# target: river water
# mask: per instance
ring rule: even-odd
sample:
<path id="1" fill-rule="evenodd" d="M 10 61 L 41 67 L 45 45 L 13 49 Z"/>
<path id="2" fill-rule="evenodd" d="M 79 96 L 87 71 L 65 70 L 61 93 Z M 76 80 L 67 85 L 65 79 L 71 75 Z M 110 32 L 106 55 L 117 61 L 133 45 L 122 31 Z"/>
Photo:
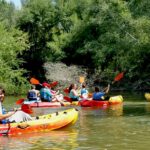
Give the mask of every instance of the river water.
<path id="1" fill-rule="evenodd" d="M 83 108 L 76 106 L 79 111 L 79 117 L 77 122 L 72 126 L 62 129 L 45 133 L 33 133 L 20 136 L 12 137 L 0 137 L 0 150 L 17 150 L 15 149 L 24 150 L 88 150 L 89 149 L 98 150 L 145 150 L 149 149 L 150 145 L 150 103 L 147 102 L 144 97 L 144 93 L 136 93 L 122 92 L 123 98 L 124 96 L 124 101 L 123 105 L 118 105 L 108 108 L 99 109 Z M 43 109 L 39 108 L 34 111 L 37 114 L 44 114 L 57 111 L 67 109 L 64 107 L 60 108 L 53 108 Z M 6 97 L 4 105 L 8 109 L 15 107 L 15 102 L 19 97 Z M 117 95 L 121 93 L 111 93 L 114 95 Z"/>

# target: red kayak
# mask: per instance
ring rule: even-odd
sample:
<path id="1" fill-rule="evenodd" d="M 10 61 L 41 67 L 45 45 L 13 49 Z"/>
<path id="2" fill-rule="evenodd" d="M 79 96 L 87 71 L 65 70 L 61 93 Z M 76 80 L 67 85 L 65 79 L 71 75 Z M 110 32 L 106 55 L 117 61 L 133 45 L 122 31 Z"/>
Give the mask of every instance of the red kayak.
<path id="1" fill-rule="evenodd" d="M 102 101 L 88 100 L 81 100 L 80 102 L 79 100 L 79 105 L 83 107 L 102 107 L 110 105 L 109 104 L 109 102 L 107 101 Z"/>
<path id="2" fill-rule="evenodd" d="M 88 100 L 83 100 L 79 101 L 79 105 L 83 107 L 101 107 L 105 106 L 114 105 L 121 104 L 123 101 L 123 97 L 120 95 L 116 96 L 113 96 L 109 98 L 110 99 L 106 101 L 102 101 Z"/>

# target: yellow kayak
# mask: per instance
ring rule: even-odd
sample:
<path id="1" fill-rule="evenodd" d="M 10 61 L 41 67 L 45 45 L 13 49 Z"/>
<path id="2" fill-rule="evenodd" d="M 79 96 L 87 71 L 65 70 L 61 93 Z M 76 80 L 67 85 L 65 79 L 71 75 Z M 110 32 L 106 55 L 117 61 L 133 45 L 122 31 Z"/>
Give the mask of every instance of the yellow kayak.
<path id="1" fill-rule="evenodd" d="M 0 135 L 14 135 L 27 133 L 31 133 L 40 132 L 49 131 L 62 128 L 63 127 L 73 124 L 77 121 L 78 117 L 78 111 L 76 109 L 72 108 L 73 109 L 70 109 L 54 113 L 41 116 L 40 116 L 35 119 L 34 117 L 33 120 L 25 122 L 17 123 L 1 124 L 0 127 Z"/>
<path id="2" fill-rule="evenodd" d="M 150 93 L 145 93 L 145 97 L 147 101 L 150 101 Z"/>
<path id="3" fill-rule="evenodd" d="M 110 105 L 117 104 L 119 104 L 123 102 L 123 98 L 122 95 L 117 95 L 119 96 L 114 96 L 110 97 L 109 102 Z"/>
<path id="4" fill-rule="evenodd" d="M 78 106 L 79 104 L 79 102 L 77 101 L 72 101 L 74 102 L 69 103 L 71 102 L 62 102 L 62 106 Z"/>

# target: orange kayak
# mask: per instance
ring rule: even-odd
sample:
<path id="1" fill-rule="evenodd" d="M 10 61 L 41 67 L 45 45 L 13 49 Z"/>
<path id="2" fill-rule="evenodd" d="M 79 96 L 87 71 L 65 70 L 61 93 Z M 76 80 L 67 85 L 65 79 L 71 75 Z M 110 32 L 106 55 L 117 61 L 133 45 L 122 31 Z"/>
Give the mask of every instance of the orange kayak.
<path id="1" fill-rule="evenodd" d="M 25 122 L 17 123 L 1 124 L 0 127 L 0 135 L 19 135 L 27 133 L 33 133 L 46 131 L 47 132 L 52 130 L 59 129 L 66 126 L 73 124 L 77 121 L 78 117 L 78 111 L 76 109 L 72 108 L 73 109 L 70 109 L 54 113 L 41 116 L 37 117 L 39 118 L 34 118 L 32 119 L 34 120 Z"/>

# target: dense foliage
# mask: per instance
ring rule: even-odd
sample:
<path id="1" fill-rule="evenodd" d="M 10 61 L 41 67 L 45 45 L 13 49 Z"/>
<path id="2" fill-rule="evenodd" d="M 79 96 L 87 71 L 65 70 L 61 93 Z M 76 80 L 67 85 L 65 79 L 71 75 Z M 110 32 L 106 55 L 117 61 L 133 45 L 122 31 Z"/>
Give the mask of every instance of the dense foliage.
<path id="1" fill-rule="evenodd" d="M 4 24 L 6 28 L 7 27 L 8 28 L 13 26 L 14 24 L 15 26 L 15 19 L 16 21 L 15 16 L 16 10 L 15 9 L 15 5 L 13 3 L 9 3 L 9 4 L 4 0 L 0 0 L 0 22 Z"/>
<path id="2" fill-rule="evenodd" d="M 23 32 L 18 30 L 14 28 L 13 19 L 14 19 L 12 14 L 11 13 L 12 10 L 15 11 L 14 6 L 15 5 L 9 4 L 11 5 L 8 4 L 4 1 L 0 1 L 0 8 L 2 8 L 0 14 L 1 14 L 0 17 L 1 20 L 0 25 L 0 57 L 0 86 L 4 88 L 8 94 L 20 94 L 25 92 L 26 89 L 27 91 L 28 85 L 28 84 L 26 80 L 23 76 L 23 75 L 26 71 L 22 68 L 21 69 L 21 65 L 23 61 L 22 59 L 17 59 L 18 55 L 22 54 L 23 51 L 26 50 L 27 46 L 28 46 L 27 41 L 27 34 L 23 33 Z"/>
<path id="3" fill-rule="evenodd" d="M 24 59 L 23 67 L 29 71 L 28 77 L 34 75 L 38 78 L 44 78 L 45 74 L 43 68 L 43 64 L 47 62 L 56 62 L 61 61 L 68 65 L 74 64 L 84 66 L 102 78 L 106 78 L 106 80 L 112 80 L 116 73 L 124 71 L 126 72 L 125 81 L 127 84 L 134 83 L 134 87 L 139 88 L 139 85 L 148 84 L 150 73 L 150 62 L 149 58 L 150 52 L 150 16 L 149 1 L 129 0 L 73 0 L 22 0 L 22 7 L 20 10 L 16 10 L 13 4 L 7 4 L 4 0 L 0 0 L 0 12 L 1 16 L 0 21 L 2 23 L 1 30 L 4 30 L 6 35 L 15 32 L 20 33 L 14 38 L 20 38 L 18 36 L 25 36 L 20 30 L 28 34 L 29 46 L 27 47 L 20 42 L 14 49 L 15 57 L 15 63 L 20 64 L 20 60 Z M 25 44 L 26 37 L 21 41 Z M 26 49 L 26 52 L 21 50 Z"/>
<path id="4" fill-rule="evenodd" d="M 54 32 L 55 32 L 55 27 L 58 25 L 59 21 L 59 14 L 58 12 L 52 3 L 51 4 L 49 0 L 35 0 L 31 1 L 24 1 L 24 4 L 22 9 L 19 13 L 19 18 L 17 24 L 18 27 L 22 30 L 28 33 L 29 37 L 30 47 L 28 52 L 23 53 L 23 57 L 26 61 L 28 63 L 24 65 L 28 70 L 32 70 L 31 75 L 34 74 L 34 75 L 39 74 L 37 75 L 43 74 L 43 70 L 41 73 L 43 63 L 47 61 L 53 61 L 54 57 L 57 61 L 61 55 L 62 51 L 53 51 L 49 46 L 48 42 L 52 41 L 52 37 Z"/>
<path id="5" fill-rule="evenodd" d="M 149 36 L 150 31 L 149 29 L 150 25 L 149 14 L 143 16 L 142 14 L 138 15 L 135 18 L 135 13 L 132 7 L 140 6 L 140 4 L 136 5 L 135 3 L 129 7 L 130 2 L 128 2 L 121 0 L 110 0 L 106 1 L 100 0 L 99 1 L 95 0 L 88 1 L 82 0 L 78 1 L 70 0 L 69 3 L 64 3 L 62 12 L 66 12 L 65 17 L 69 10 L 66 8 L 70 8 L 70 13 L 66 20 L 70 21 L 69 31 L 64 28 L 63 33 L 58 36 L 56 41 L 55 38 L 53 44 L 55 43 L 56 47 L 63 50 L 65 53 L 65 57 L 63 60 L 68 63 L 72 63 L 83 64 L 87 66 L 95 68 L 100 69 L 101 72 L 106 72 L 110 73 L 117 70 L 122 71 L 126 71 L 128 78 L 136 80 L 148 78 L 149 74 L 148 70 L 150 69 L 149 63 L 149 52 L 150 54 L 149 46 L 150 40 Z M 144 73 L 140 74 L 142 70 Z M 60 42 L 58 44 L 58 38 Z M 143 5 L 143 10 L 145 7 Z M 142 9 L 141 7 L 138 9 Z"/>
<path id="6" fill-rule="evenodd" d="M 26 80 L 24 79 L 22 75 L 25 73 L 24 69 L 21 69 L 20 67 L 21 62 L 22 63 L 21 59 L 17 59 L 18 54 L 21 54 L 22 52 L 26 47 L 26 40 L 24 39 L 27 39 L 26 34 L 23 34 L 22 32 L 15 29 L 11 29 L 10 28 L 9 33 L 1 23 L 0 26 L 0 66 L 0 86 L 1 86 L 6 89 L 6 91 L 10 94 L 19 93 L 23 93 L 26 87 L 27 87 L 26 83 L 27 84 Z"/>

